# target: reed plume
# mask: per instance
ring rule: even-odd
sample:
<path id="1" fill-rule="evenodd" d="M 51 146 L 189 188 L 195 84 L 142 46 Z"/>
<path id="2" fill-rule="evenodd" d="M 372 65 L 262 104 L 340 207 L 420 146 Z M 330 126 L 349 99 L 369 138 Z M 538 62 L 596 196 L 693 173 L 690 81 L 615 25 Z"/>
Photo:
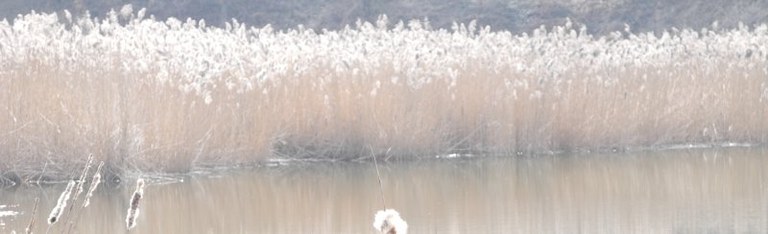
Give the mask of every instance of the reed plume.
<path id="1" fill-rule="evenodd" d="M 92 178 L 92 180 L 88 190 L 88 192 L 85 197 L 83 204 L 83 207 L 87 207 L 90 203 L 90 198 L 92 197 L 93 193 L 101 182 L 101 171 L 104 164 L 103 160 L 97 168 L 97 169 Z"/>
<path id="2" fill-rule="evenodd" d="M 145 183 L 143 179 L 139 178 L 137 181 L 137 186 L 135 191 L 130 201 L 130 206 L 127 214 L 126 221 L 127 229 L 129 230 L 136 226 L 136 219 L 139 214 L 139 208 L 140 202 L 143 196 L 143 191 Z"/>
<path id="3" fill-rule="evenodd" d="M 65 208 L 66 208 L 67 202 L 69 199 L 72 191 L 76 184 L 75 180 L 70 180 L 66 188 L 62 193 L 59 198 L 57 204 L 51 212 L 48 221 L 49 225 L 52 225 L 56 223 L 60 218 Z"/>

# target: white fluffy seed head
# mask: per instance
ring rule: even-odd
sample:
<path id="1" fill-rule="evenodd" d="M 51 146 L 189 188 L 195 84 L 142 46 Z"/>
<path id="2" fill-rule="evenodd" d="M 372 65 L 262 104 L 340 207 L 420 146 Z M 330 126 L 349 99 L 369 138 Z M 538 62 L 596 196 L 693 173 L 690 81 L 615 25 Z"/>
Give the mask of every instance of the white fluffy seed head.
<path id="1" fill-rule="evenodd" d="M 120 15 L 124 18 L 128 18 L 132 15 L 133 11 L 133 8 L 131 4 L 125 4 L 120 10 Z"/>
<path id="2" fill-rule="evenodd" d="M 386 234 L 407 234 L 408 225 L 400 216 L 398 212 L 393 209 L 388 209 L 384 210 L 379 210 L 375 215 L 373 225 L 374 228 L 381 233 Z"/>

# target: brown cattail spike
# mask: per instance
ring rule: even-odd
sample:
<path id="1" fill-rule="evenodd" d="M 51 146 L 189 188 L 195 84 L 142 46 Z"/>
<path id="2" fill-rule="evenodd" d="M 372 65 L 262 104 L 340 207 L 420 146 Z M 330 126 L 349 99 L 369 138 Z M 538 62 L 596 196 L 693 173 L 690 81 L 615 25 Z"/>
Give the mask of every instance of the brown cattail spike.
<path id="1" fill-rule="evenodd" d="M 143 179 L 139 178 L 137 181 L 137 187 L 130 201 L 130 206 L 127 214 L 126 221 L 126 226 L 128 230 L 132 229 L 136 224 L 136 219 L 139 214 L 139 208 L 140 202 L 143 196 L 143 191 L 145 183 Z"/>

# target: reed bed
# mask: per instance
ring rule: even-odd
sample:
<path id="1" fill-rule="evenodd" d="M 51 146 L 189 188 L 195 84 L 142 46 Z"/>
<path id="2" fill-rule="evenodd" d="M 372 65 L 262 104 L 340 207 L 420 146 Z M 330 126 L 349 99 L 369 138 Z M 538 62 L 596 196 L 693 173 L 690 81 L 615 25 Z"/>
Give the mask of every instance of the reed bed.
<path id="1" fill-rule="evenodd" d="M 672 29 L 659 34 L 624 31 L 598 37 L 588 34 L 584 26 L 572 23 L 519 34 L 466 24 L 456 24 L 450 29 L 433 29 L 427 21 L 389 22 L 384 15 L 376 22 L 360 22 L 340 30 L 312 30 L 301 27 L 277 32 L 268 25 L 260 28 L 250 27 L 233 20 L 221 28 L 207 26 L 204 21 L 171 19 L 160 21 L 127 7 L 101 18 L 88 15 L 30 13 L 0 22 L 0 166 L 1 175 L 21 181 L 38 177 L 45 162 L 51 162 L 46 177 L 71 177 L 70 171 L 83 163 L 81 155 L 94 153 L 108 176 L 132 171 L 153 172 L 184 172 L 202 167 L 256 162 L 273 158 L 347 160 L 366 158 L 369 145 L 378 153 L 401 159 L 456 153 L 492 153 L 519 154 L 663 147 L 684 144 L 765 143 L 768 133 L 768 25 L 745 26 L 732 29 Z"/>

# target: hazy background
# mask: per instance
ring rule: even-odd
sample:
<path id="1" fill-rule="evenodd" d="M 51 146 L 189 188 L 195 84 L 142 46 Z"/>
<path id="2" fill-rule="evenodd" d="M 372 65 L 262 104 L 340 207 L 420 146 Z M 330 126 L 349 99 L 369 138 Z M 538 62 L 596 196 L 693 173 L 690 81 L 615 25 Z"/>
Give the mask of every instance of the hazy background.
<path id="1" fill-rule="evenodd" d="M 760 0 L 555 0 L 286 0 L 280 1 L 262 0 L 77 0 L 5 0 L 0 6 L 0 18 L 14 19 L 17 14 L 27 13 L 32 10 L 48 12 L 66 9 L 75 12 L 91 11 L 92 15 L 102 18 L 110 8 L 118 9 L 125 4 L 133 4 L 134 9 L 147 8 L 149 14 L 155 15 L 160 20 L 168 17 L 204 19 L 210 25 L 220 25 L 234 18 L 249 25 L 259 27 L 269 24 L 279 29 L 295 27 L 298 23 L 316 29 L 336 29 L 355 22 L 359 18 L 371 21 L 381 14 L 387 14 L 392 21 L 428 17 L 434 28 L 450 28 L 452 21 L 465 22 L 475 19 L 482 25 L 489 25 L 494 29 L 503 29 L 515 32 L 527 32 L 541 25 L 562 24 L 567 17 L 587 25 L 590 32 L 600 34 L 616 30 L 623 30 L 625 22 L 636 32 L 655 31 L 676 27 L 680 28 L 689 27 L 695 28 L 708 27 L 716 20 L 722 28 L 735 27 L 740 21 L 750 25 L 768 21 L 768 1 Z"/>

